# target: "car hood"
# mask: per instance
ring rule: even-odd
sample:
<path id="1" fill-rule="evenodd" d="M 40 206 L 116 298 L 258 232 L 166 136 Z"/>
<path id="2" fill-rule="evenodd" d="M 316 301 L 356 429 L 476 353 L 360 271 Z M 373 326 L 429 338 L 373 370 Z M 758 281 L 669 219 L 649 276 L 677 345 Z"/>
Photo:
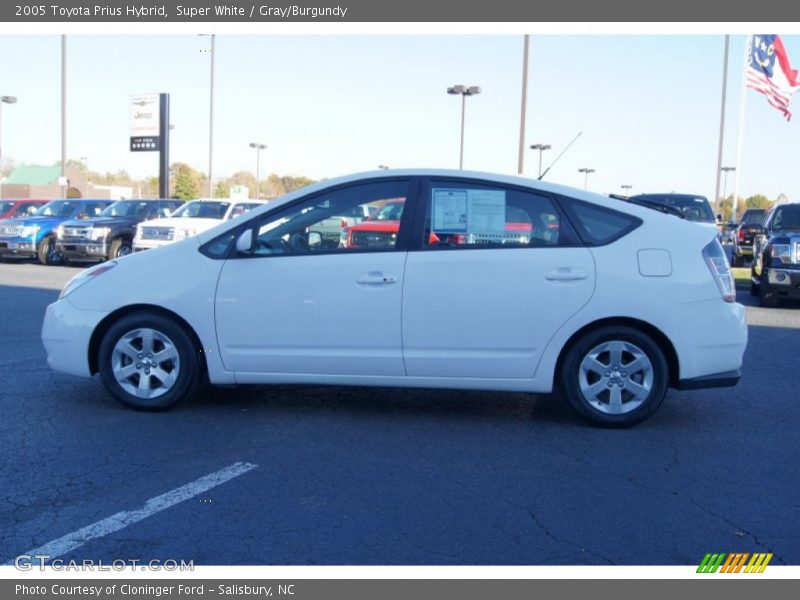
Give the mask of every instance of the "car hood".
<path id="1" fill-rule="evenodd" d="M 153 227 L 157 226 L 168 227 L 178 227 L 196 231 L 203 231 L 223 222 L 223 219 L 194 218 L 186 217 L 178 217 L 176 218 L 169 218 L 153 219 L 139 223 L 139 227 Z"/>
<path id="2" fill-rule="evenodd" d="M 365 221 L 345 228 L 350 231 L 370 231 L 391 232 L 395 232 L 399 230 L 399 221 L 389 220 L 384 221 Z"/>
<path id="3" fill-rule="evenodd" d="M 35 225 L 44 226 L 62 222 L 67 219 L 60 217 L 34 216 L 21 219 L 10 219 L 5 221 L 5 224 L 15 223 L 24 226 L 30 226 Z"/>
<path id="4" fill-rule="evenodd" d="M 66 221 L 61 224 L 64 226 L 78 227 L 85 226 L 109 226 L 131 224 L 135 224 L 137 219 L 133 219 L 124 217 L 93 217 L 95 218 L 83 219 L 75 219 Z"/>

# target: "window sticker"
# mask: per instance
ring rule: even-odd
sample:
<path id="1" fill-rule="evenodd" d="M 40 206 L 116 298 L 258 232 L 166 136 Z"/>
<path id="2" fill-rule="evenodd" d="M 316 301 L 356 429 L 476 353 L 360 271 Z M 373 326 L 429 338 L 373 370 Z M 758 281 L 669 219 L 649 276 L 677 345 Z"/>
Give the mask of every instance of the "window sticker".
<path id="1" fill-rule="evenodd" d="M 445 233 L 459 233 L 467 231 L 468 207 L 468 195 L 467 190 L 447 189 L 432 189 L 432 226 L 434 231 Z"/>
<path id="2" fill-rule="evenodd" d="M 498 190 L 456 189 L 436 188 L 432 190 L 432 230 L 441 233 L 500 234 L 505 233 L 506 215 L 506 204 L 505 191 Z"/>

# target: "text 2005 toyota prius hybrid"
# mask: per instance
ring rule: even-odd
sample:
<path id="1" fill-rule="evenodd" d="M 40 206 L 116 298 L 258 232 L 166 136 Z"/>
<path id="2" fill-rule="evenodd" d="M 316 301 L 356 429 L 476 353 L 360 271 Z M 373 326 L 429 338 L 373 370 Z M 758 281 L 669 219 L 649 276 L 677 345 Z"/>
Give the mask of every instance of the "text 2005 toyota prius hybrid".
<path id="1" fill-rule="evenodd" d="M 353 175 L 310 186 L 181 242 L 99 265 L 76 275 L 47 310 L 42 334 L 50 365 L 57 370 L 88 377 L 98 373 L 109 392 L 128 407 L 160 410 L 192 395 L 205 375 L 212 384 L 296 383 L 502 390 L 547 393 L 558 387 L 576 412 L 593 423 L 630 426 L 656 411 L 670 386 L 680 389 L 734 385 L 738 380 L 748 333 L 743 306 L 735 302 L 734 280 L 714 231 L 648 207 L 523 178 L 458 171 L 400 170 Z"/>

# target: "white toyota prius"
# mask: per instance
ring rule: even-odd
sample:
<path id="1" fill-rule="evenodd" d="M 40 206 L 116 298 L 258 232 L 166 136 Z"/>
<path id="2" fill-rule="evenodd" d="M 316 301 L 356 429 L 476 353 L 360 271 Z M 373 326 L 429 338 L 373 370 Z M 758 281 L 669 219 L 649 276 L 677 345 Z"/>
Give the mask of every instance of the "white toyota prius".
<path id="1" fill-rule="evenodd" d="M 647 418 L 658 408 L 670 387 L 681 389 L 732 386 L 738 382 L 748 335 L 744 307 L 736 302 L 734 282 L 723 251 L 712 230 L 649 207 L 524 178 L 461 171 L 399 170 L 353 175 L 313 185 L 176 244 L 105 263 L 76 274 L 46 311 L 42 335 L 52 369 L 86 377 L 99 374 L 108 391 L 127 407 L 162 410 L 194 394 L 205 377 L 212 384 L 263 384 L 288 383 L 499 390 L 550 393 L 557 387 L 579 415 L 599 425 L 626 426 Z M 360 213 L 358 224 L 342 220 L 339 239 L 328 231 L 333 216 Z"/>

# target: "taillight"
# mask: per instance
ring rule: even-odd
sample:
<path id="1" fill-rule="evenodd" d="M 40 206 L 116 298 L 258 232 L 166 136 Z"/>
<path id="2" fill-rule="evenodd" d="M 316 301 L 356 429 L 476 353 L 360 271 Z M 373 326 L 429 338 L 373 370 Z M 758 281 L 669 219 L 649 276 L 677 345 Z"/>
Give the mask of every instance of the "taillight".
<path id="1" fill-rule="evenodd" d="M 743 228 L 739 228 L 737 235 L 738 241 L 740 242 L 744 242 L 745 240 L 745 232 Z"/>
<path id="2" fill-rule="evenodd" d="M 735 285 L 733 275 L 731 271 L 724 251 L 719 241 L 715 239 L 704 248 L 702 252 L 705 261 L 719 288 L 722 298 L 726 302 L 735 302 L 736 296 Z"/>

